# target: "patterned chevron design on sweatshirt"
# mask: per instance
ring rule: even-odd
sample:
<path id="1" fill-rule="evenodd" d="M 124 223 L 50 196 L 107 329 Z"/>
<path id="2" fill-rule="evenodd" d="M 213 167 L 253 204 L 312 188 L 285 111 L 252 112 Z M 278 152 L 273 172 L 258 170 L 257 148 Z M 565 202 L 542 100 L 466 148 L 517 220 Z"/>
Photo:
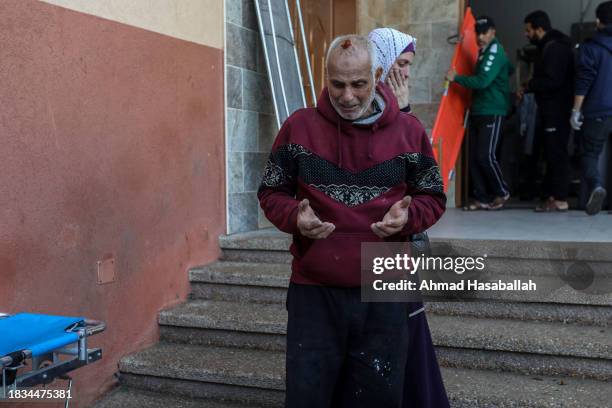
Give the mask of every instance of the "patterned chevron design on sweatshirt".
<path id="1" fill-rule="evenodd" d="M 293 184 L 298 178 L 306 184 L 322 192 L 331 198 L 349 207 L 353 207 L 377 198 L 399 183 L 403 182 L 421 191 L 443 194 L 443 185 L 438 166 L 434 159 L 419 153 L 404 153 L 358 173 L 353 173 L 341 168 L 309 151 L 305 147 L 295 144 L 282 145 L 271 154 L 266 165 L 260 189 Z"/>

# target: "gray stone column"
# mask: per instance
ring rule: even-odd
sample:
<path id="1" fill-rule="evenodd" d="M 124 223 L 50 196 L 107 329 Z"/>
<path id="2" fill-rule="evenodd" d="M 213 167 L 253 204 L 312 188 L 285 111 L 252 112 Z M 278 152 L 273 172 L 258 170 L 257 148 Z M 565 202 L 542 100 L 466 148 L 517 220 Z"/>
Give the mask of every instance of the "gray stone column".
<path id="1" fill-rule="evenodd" d="M 253 0 L 226 0 L 226 81 L 227 85 L 226 110 L 228 148 L 227 155 L 228 177 L 227 181 L 229 233 L 233 233 L 253 230 L 269 225 L 261 213 L 256 195 L 264 166 L 277 130 L 263 52 Z"/>
<path id="2" fill-rule="evenodd" d="M 455 47 L 447 42 L 448 37 L 457 34 L 459 17 L 459 0 L 410 0 L 405 2 L 407 9 L 407 13 L 393 13 L 399 15 L 404 21 L 390 21 L 394 23 L 390 25 L 417 38 L 417 51 L 411 71 L 410 86 L 410 99 L 413 112 L 422 122 L 430 137 L 444 89 L 444 77 L 452 59 Z M 453 180 L 449 185 L 447 206 L 450 208 L 455 207 L 455 184 Z"/>
<path id="3" fill-rule="evenodd" d="M 391 27 L 407 33 L 417 38 L 417 54 L 412 68 L 410 84 L 411 90 L 411 95 L 410 99 L 416 116 L 421 120 L 427 129 L 431 131 L 443 90 L 443 78 L 452 58 L 454 47 L 445 40 L 450 36 L 456 34 L 459 17 L 459 0 L 358 0 L 358 32 L 365 35 L 375 27 Z"/>
<path id="4" fill-rule="evenodd" d="M 417 37 L 417 52 L 411 72 L 411 101 L 415 115 L 423 122 L 429 132 L 432 128 L 442 95 L 444 82 L 444 76 L 449 66 L 454 50 L 454 46 L 447 43 L 447 38 L 457 33 L 459 14 L 459 0 L 409 0 L 408 5 L 408 15 L 406 20 L 395 25 L 397 29 Z"/>

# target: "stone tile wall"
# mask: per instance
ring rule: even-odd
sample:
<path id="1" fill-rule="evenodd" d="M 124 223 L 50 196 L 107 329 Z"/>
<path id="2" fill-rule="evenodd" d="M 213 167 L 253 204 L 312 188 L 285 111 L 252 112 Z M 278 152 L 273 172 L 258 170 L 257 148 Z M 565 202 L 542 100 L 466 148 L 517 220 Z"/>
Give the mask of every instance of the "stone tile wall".
<path id="1" fill-rule="evenodd" d="M 427 129 L 431 130 L 442 94 L 444 82 L 443 78 L 452 58 L 454 46 L 447 43 L 447 38 L 457 33 L 457 29 L 459 17 L 459 0 L 358 0 L 358 32 L 365 34 L 377 27 L 388 26 L 410 34 L 417 38 L 417 53 L 411 73 L 411 102 L 415 113 L 421 120 Z"/>
<path id="2" fill-rule="evenodd" d="M 373 29 L 379 27 L 391 27 L 407 33 L 417 38 L 417 53 L 411 70 L 410 87 L 411 94 L 410 99 L 414 114 L 420 119 L 430 135 L 436 116 L 443 91 L 445 73 L 449 66 L 454 52 L 454 45 L 448 44 L 447 40 L 449 36 L 457 34 L 458 28 L 460 0 L 358 0 L 358 33 L 366 34 Z M 454 207 L 454 184 L 451 183 L 448 196 L 448 207 Z"/>
<path id="3" fill-rule="evenodd" d="M 417 53 L 411 73 L 411 80 L 412 90 L 411 101 L 415 113 L 421 120 L 429 132 L 433 126 L 439 103 L 441 99 L 444 85 L 444 76 L 452 58 L 455 47 L 447 42 L 448 37 L 457 33 L 459 16 L 459 0 L 410 0 L 408 18 L 402 22 L 394 21 L 393 27 L 417 37 Z"/>
<path id="4" fill-rule="evenodd" d="M 226 0 L 226 82 L 227 86 L 226 105 L 227 136 L 228 196 L 228 215 L 229 225 L 228 234 L 253 230 L 270 225 L 262 215 L 256 195 L 265 163 L 268 157 L 272 143 L 277 132 L 277 128 L 258 26 L 253 0 Z"/>

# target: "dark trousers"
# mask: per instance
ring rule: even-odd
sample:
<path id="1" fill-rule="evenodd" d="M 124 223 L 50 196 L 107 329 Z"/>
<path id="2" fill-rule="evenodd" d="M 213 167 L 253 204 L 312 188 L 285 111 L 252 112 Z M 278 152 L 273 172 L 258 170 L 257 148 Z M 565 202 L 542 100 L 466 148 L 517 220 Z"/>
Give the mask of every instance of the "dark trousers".
<path id="1" fill-rule="evenodd" d="M 612 116 L 590 119 L 585 118 L 583 126 L 583 130 L 581 143 L 582 161 L 581 159 L 583 176 L 587 184 L 587 188 L 589 193 L 596 187 L 602 187 L 603 183 L 601 175 L 598 169 L 598 165 L 599 157 L 602 151 L 606 141 L 612 131 Z"/>
<path id="2" fill-rule="evenodd" d="M 479 115 L 470 117 L 469 135 L 470 157 L 470 172 L 473 194 L 473 198 L 483 203 L 487 203 L 495 196 L 503 197 L 509 194 L 508 187 L 503 177 L 500 166 L 497 160 L 496 153 L 500 140 L 501 131 L 503 123 L 503 116 L 497 115 Z"/>
<path id="3" fill-rule="evenodd" d="M 544 182 L 544 191 L 547 196 L 551 196 L 560 201 L 566 201 L 569 193 L 570 171 L 568 145 L 570 132 L 569 113 L 566 115 L 561 114 L 554 117 L 542 117 L 542 122 L 540 132 L 546 165 L 546 172 Z"/>
<path id="4" fill-rule="evenodd" d="M 521 187 L 522 197 L 527 200 L 531 200 L 535 197 L 546 198 L 549 196 L 544 197 L 544 191 L 547 187 L 545 185 L 545 180 L 543 181 L 542 190 L 538 189 L 537 182 L 542 174 L 540 167 L 542 150 L 543 150 L 542 133 L 538 125 L 534 135 L 531 154 L 525 156 L 521 171 L 522 175 L 523 183 Z"/>
<path id="5" fill-rule="evenodd" d="M 360 288 L 333 288 L 290 283 L 287 299 L 288 319 L 286 374 L 286 408 L 389 408 L 416 407 L 447 408 L 448 404 L 427 327 L 416 326 L 409 320 L 419 316 L 425 319 L 424 312 L 411 316 L 411 303 L 362 303 Z M 408 365 L 426 364 L 428 368 L 415 373 Z M 414 391 L 407 387 L 406 372 L 419 391 Z M 420 353 L 417 360 L 409 351 L 411 346 Z M 421 385 L 425 377 L 435 379 L 425 386 Z M 414 405 L 404 399 L 406 393 L 415 401 Z M 409 334 L 411 329 L 421 337 L 417 338 Z M 429 395 L 421 395 L 425 390 L 429 391 Z"/>

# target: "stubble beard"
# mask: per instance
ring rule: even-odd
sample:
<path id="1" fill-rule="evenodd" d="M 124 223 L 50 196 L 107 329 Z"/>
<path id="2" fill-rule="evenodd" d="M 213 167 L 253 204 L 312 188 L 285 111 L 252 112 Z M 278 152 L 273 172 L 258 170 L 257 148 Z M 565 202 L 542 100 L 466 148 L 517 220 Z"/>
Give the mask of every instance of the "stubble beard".
<path id="1" fill-rule="evenodd" d="M 357 113 L 351 115 L 351 117 L 345 117 L 342 113 L 342 107 L 337 104 L 334 99 L 330 97 L 330 101 L 332 106 L 339 116 L 346 120 L 355 121 L 361 119 L 366 113 L 372 104 L 374 100 L 376 92 L 376 87 L 375 84 L 372 88 L 371 92 L 366 101 L 361 108 Z"/>

